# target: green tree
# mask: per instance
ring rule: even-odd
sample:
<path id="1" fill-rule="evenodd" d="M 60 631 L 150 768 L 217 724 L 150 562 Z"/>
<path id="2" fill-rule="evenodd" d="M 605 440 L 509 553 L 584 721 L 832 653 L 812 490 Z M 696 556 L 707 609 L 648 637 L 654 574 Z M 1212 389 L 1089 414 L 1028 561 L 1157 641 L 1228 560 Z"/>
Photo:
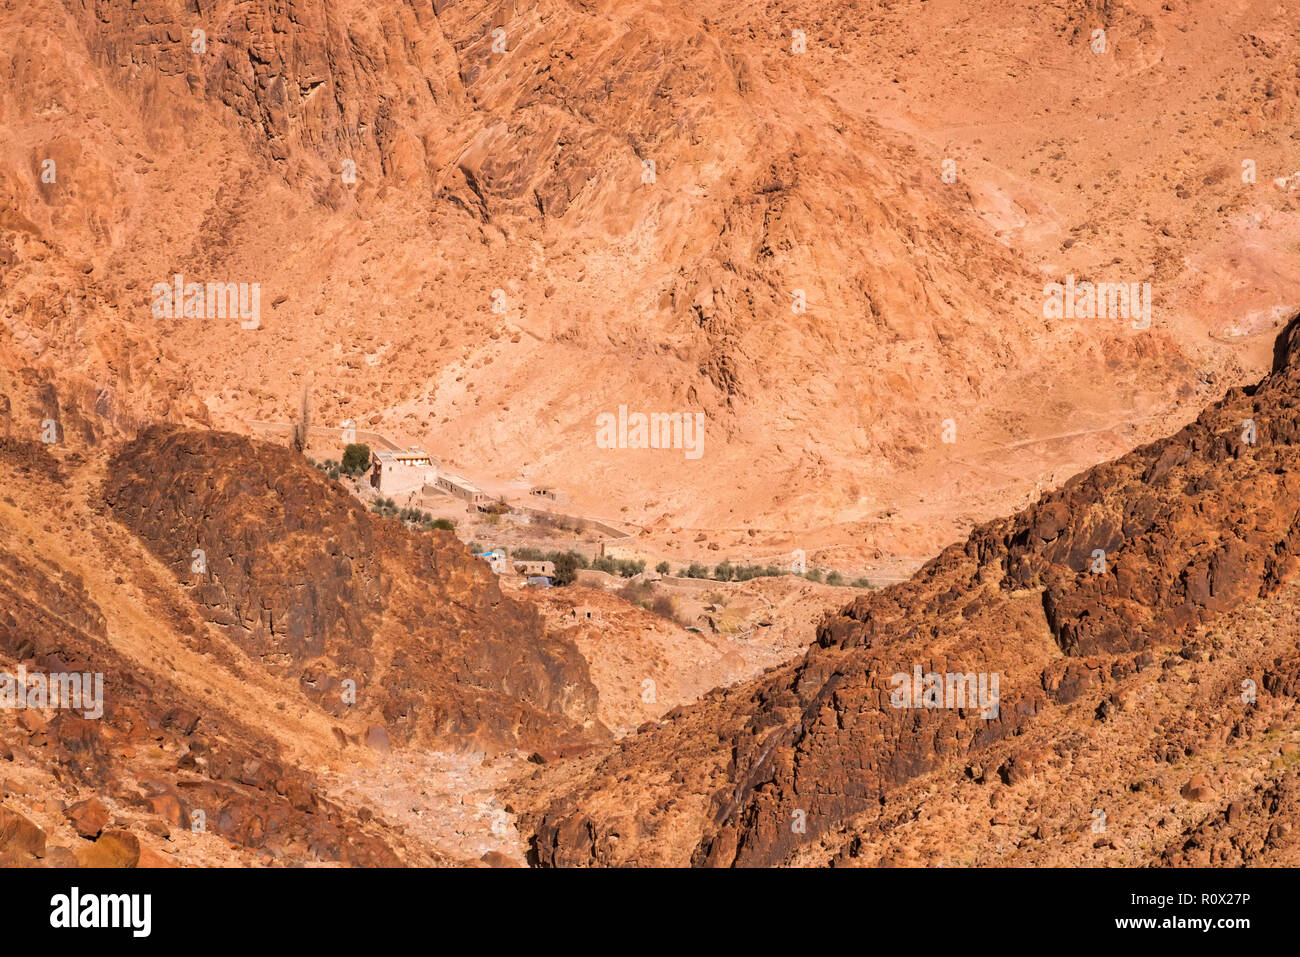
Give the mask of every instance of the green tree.
<path id="1" fill-rule="evenodd" d="M 566 586 L 575 582 L 578 565 L 576 557 L 573 553 L 554 553 L 551 559 L 554 565 L 555 572 L 553 582 L 556 586 Z"/>
<path id="2" fill-rule="evenodd" d="M 369 466 L 371 454 L 368 444 L 360 443 L 350 443 L 345 447 L 341 467 L 343 472 L 350 474 L 359 474 L 365 471 Z"/>

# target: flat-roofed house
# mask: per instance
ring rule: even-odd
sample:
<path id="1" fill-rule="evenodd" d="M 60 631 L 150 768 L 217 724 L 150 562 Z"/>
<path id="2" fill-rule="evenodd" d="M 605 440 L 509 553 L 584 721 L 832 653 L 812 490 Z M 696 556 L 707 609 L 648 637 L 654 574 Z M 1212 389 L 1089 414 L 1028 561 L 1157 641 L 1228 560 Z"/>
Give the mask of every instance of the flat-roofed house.
<path id="1" fill-rule="evenodd" d="M 412 448 L 407 450 L 379 450 L 372 453 L 373 470 L 370 483 L 383 494 L 388 495 L 417 491 L 427 484 L 436 484 L 438 477 L 438 463 L 422 448 Z"/>
<path id="2" fill-rule="evenodd" d="M 444 492 L 474 505 L 485 503 L 488 499 L 486 495 L 468 480 L 450 473 L 442 473 L 437 476 L 435 487 Z"/>

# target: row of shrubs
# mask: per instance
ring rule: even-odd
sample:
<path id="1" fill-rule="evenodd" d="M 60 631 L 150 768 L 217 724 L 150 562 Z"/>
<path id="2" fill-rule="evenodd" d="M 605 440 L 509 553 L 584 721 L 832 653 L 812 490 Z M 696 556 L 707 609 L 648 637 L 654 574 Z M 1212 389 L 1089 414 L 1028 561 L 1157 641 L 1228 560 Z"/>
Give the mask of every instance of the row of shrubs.
<path id="1" fill-rule="evenodd" d="M 575 551 L 553 551 L 545 552 L 535 547 L 525 546 L 510 550 L 511 559 L 523 561 L 551 561 L 555 568 L 554 585 L 570 585 L 576 578 L 576 572 L 581 569 L 591 569 L 628 578 L 644 573 L 645 561 L 618 560 L 605 557 L 599 557 L 589 561 L 586 557 Z M 475 542 L 471 543 L 471 551 L 479 551 Z"/>
<path id="2" fill-rule="evenodd" d="M 727 561 L 720 563 L 710 572 L 708 566 L 695 561 L 681 571 L 681 577 L 722 581 L 746 581 L 761 577 L 777 577 L 788 573 L 775 565 L 762 566 L 758 565 L 733 565 Z"/>
<path id="3" fill-rule="evenodd" d="M 330 479 L 337 480 L 341 475 L 354 476 L 359 476 L 365 473 L 370 467 L 370 451 L 368 445 L 362 444 L 350 444 L 345 447 L 344 455 L 341 461 L 330 459 L 320 462 L 307 458 L 310 464 L 327 475 Z"/>
<path id="4" fill-rule="evenodd" d="M 583 519 L 561 515 L 555 515 L 545 512 L 533 514 L 532 524 L 537 527 L 550 529 L 578 534 L 582 534 L 586 529 L 586 523 Z"/>
<path id="5" fill-rule="evenodd" d="M 643 573 L 646 565 L 644 561 L 600 557 L 590 560 L 576 551 L 544 551 L 529 545 L 510 550 L 511 558 L 522 561 L 551 561 L 556 569 L 554 583 L 558 585 L 572 584 L 578 569 L 590 569 L 627 578 L 632 578 Z M 710 571 L 709 567 L 697 562 L 680 571 L 680 577 L 711 580 L 744 582 L 759 577 L 775 577 L 795 573 L 786 571 L 775 565 L 733 565 L 725 560 Z M 832 570 L 823 577 L 821 570 L 812 569 L 801 576 L 810 581 L 837 586 L 849 585 L 858 588 L 872 588 L 870 581 L 863 576 L 849 583 L 840 572 Z M 654 570 L 662 575 L 670 575 L 671 567 L 667 561 L 661 561 Z M 480 553 L 485 550 L 476 542 L 470 542 L 469 547 L 472 552 Z"/>
<path id="6" fill-rule="evenodd" d="M 712 571 L 703 563 L 693 562 L 680 572 L 681 577 L 722 581 L 732 581 L 741 582 L 763 577 L 775 577 L 797 573 L 785 570 L 775 565 L 734 565 L 727 561 L 722 561 Z M 848 584 L 840 572 L 833 570 L 823 576 L 821 569 L 812 569 L 801 575 L 809 581 L 838 586 L 849 584 L 853 587 L 862 588 L 873 587 L 867 578 L 861 576 Z M 663 574 L 668 574 L 669 566 L 667 562 L 661 562 L 656 570 Z"/>
<path id="7" fill-rule="evenodd" d="M 618 594 L 627 601 L 664 618 L 676 621 L 684 626 L 690 623 L 679 619 L 676 602 L 670 595 L 660 592 L 651 583 L 630 581 L 619 589 Z"/>
<path id="8" fill-rule="evenodd" d="M 371 512 L 387 518 L 395 518 L 406 524 L 425 530 L 441 529 L 453 532 L 456 526 L 453 520 L 445 518 L 434 518 L 431 514 L 415 508 L 404 508 L 398 509 L 393 499 L 389 498 L 379 498 L 371 506 Z"/>
<path id="9" fill-rule="evenodd" d="M 327 460 L 318 462 L 309 458 L 308 461 L 311 465 L 328 476 L 331 480 L 337 480 L 340 476 L 341 472 L 340 463 L 333 460 Z"/>

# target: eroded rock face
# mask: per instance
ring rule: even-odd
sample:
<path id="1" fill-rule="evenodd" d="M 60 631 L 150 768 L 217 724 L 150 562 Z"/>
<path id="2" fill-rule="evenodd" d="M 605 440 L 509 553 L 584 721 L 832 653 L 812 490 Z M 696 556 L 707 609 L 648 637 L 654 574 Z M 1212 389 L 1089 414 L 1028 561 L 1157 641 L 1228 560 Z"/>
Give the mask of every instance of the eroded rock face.
<path id="1" fill-rule="evenodd" d="M 0 10 L 0 112 L 11 146 L 0 159 L 0 432 L 4 474 L 51 492 L 27 513 L 84 512 L 87 462 L 64 457 L 75 490 L 33 442 L 48 421 L 61 446 L 85 451 L 157 421 L 201 425 L 275 416 L 300 368 L 330 369 L 335 393 L 318 397 L 332 422 L 361 409 L 405 429 L 455 419 L 462 456 L 513 470 L 542 453 L 591 496 L 612 484 L 692 525 L 729 523 L 732 509 L 835 517 L 903 466 L 943 461 L 915 438 L 935 408 L 954 409 L 969 436 L 1042 405 L 1031 431 L 1046 435 L 1107 393 L 1143 395 L 1167 411 L 1193 395 L 1190 355 L 1232 375 L 1233 350 L 1205 358 L 1197 321 L 1131 335 L 1124 324 L 1045 322 L 1037 295 L 1043 256 L 1140 276 L 1153 264 L 1165 289 L 1191 279 L 1205 317 L 1230 290 L 1252 290 L 1212 324 L 1258 331 L 1300 285 L 1279 251 L 1294 250 L 1290 193 L 1243 189 L 1229 158 L 1247 141 L 1262 173 L 1287 159 L 1300 87 L 1272 6 L 1225 12 L 1203 2 L 1138 12 L 1109 2 L 1010 6 L 949 31 L 947 5 L 845 18 L 842 3 L 800 3 L 772 18 L 746 4 L 684 3 L 646 13 L 608 0 L 570 4 L 336 0 L 202 6 L 175 0 L 88 4 L 36 0 Z M 1032 778 L 1043 754 L 1014 747 L 1048 715 L 1081 705 L 1108 721 L 1117 695 L 1173 648 L 1191 662 L 1210 652 L 1195 634 L 1294 575 L 1291 467 L 1265 458 L 1294 440 L 1295 422 L 1237 392 L 1228 414 L 1095 472 L 1015 519 L 986 526 L 910 585 L 832 616 L 807 660 L 674 717 L 599 769 L 601 799 L 560 805 L 539 825 L 540 857 L 554 863 L 651 859 L 721 863 L 788 860 L 925 774 L 952 768 L 1010 784 Z M 167 681 L 167 654 L 184 645 L 292 683 L 291 705 L 345 719 L 344 682 L 357 681 L 364 721 L 340 742 L 524 746 L 549 762 L 582 747 L 593 695 L 568 645 L 547 638 L 442 537 L 414 538 L 352 514 L 287 463 L 229 439 L 152 435 L 114 464 L 97 557 L 122 548 L 121 602 L 146 596 L 170 633 L 107 663 L 138 715 L 114 711 L 103 726 L 67 716 L 13 732 L 24 748 L 112 763 L 115 744 L 160 751 L 206 779 L 142 797 L 160 818 L 183 821 L 192 795 L 227 834 L 298 859 L 383 858 L 342 811 L 317 828 L 309 786 L 252 726 L 267 715 L 217 715 L 202 681 Z M 0 556 L 0 647 L 15 661 L 92 660 L 145 631 L 76 553 L 50 558 L 68 534 L 25 529 Z M 620 457 L 597 471 L 570 426 L 622 393 L 710 414 L 710 453 L 694 473 Z M 266 320 L 259 333 L 150 315 L 150 286 L 174 275 L 266 283 Z M 1001 674 L 999 716 L 887 710 L 891 674 L 914 667 Z M 1061 121 L 1060 105 L 1108 89 L 1154 107 L 1103 137 Z M 475 401 L 415 398 L 409 424 L 387 413 L 485 347 L 492 363 L 474 361 Z M 1109 150 L 1163 112 L 1185 131 L 1127 153 L 1121 178 Z M 1115 74 L 1072 68 L 1097 24 L 1113 33 Z M 1250 78 L 1222 101 L 1182 80 L 1188 65 Z M 936 177 L 935 130 L 961 160 L 955 184 Z M 1059 78 L 1026 98 L 1020 70 L 1028 58 Z M 1257 445 L 1233 439 L 1232 416 L 1264 415 Z M 991 117 L 1022 157 L 980 139 Z M 768 473 L 761 491 L 732 480 L 755 461 Z M 141 541 L 166 572 L 163 585 L 131 550 Z M 787 42 L 796 21 L 812 43 L 796 57 Z M 1123 399 L 1089 425 L 1132 414 Z M 490 306 L 499 283 L 508 289 L 508 315 Z"/>
<path id="2" fill-rule="evenodd" d="M 309 775 L 292 764 L 269 737 L 222 709 L 206 709 L 192 721 L 176 722 L 173 702 L 192 700 L 189 692 L 158 675 L 143 670 L 118 650 L 107 631 L 104 614 L 71 569 L 57 570 L 47 557 L 22 554 L 0 542 L 0 669 L 12 676 L 21 664 L 28 675 L 102 674 L 102 715 L 88 719 L 85 710 L 5 710 L 0 728 L 6 759 L 51 776 L 44 796 L 91 794 L 67 808 L 69 832 L 90 843 L 76 845 L 75 860 L 86 866 L 134 866 L 140 851 L 135 835 L 120 830 L 111 837 L 105 829 L 110 819 L 100 794 L 119 807 L 162 816 L 184 831 L 199 828 L 247 850 L 293 859 L 393 865 L 402 860 L 376 828 L 363 828 L 353 814 L 316 795 Z M 31 473 L 41 495 L 54 500 L 67 493 L 56 467 L 41 446 L 14 448 L 0 444 L 0 460 L 6 468 L 20 456 L 46 468 Z M 44 857 L 44 839 L 19 819 L 0 814 L 0 831 L 8 820 L 18 822 L 0 836 L 0 854 L 26 853 L 20 864 Z M 53 863 L 72 864 L 75 857 L 65 852 Z"/>
<path id="3" fill-rule="evenodd" d="M 149 866 L 166 863 L 398 865 L 449 863 L 447 856 L 399 823 L 331 790 L 330 768 L 348 766 L 361 776 L 411 746 L 469 752 L 468 762 L 515 747 L 569 756 L 609 736 L 600 723 L 585 721 L 596 700 L 583 660 L 569 643 L 548 636 L 534 611 L 501 595 L 495 577 L 450 535 L 414 532 L 365 512 L 343 491 L 286 450 L 223 434 L 152 428 L 118 450 L 55 454 L 41 442 L 0 441 L 0 673 L 101 675 L 103 707 L 41 704 L 0 708 L 0 756 L 9 792 L 0 816 L 0 859 L 19 866 Z M 411 794 L 435 814 L 461 796 Z M 356 699 L 347 704 L 343 681 L 355 675 Z M 208 555 L 196 572 L 194 549 Z"/>
<path id="4" fill-rule="evenodd" d="M 1164 849 L 1159 861 L 1160 866 L 1219 867 L 1245 867 L 1259 865 L 1296 853 L 1300 838 L 1295 822 L 1300 813 L 1300 774 L 1292 770 L 1271 785 L 1258 787 L 1243 799 L 1234 800 L 1213 812 L 1200 824 L 1190 829 Z"/>
<path id="5" fill-rule="evenodd" d="M 559 742 L 572 746 L 586 740 L 581 726 L 594 712 L 596 693 L 583 658 L 572 644 L 547 635 L 535 610 L 503 596 L 492 573 L 447 531 L 417 533 L 370 515 L 342 489 L 322 477 L 286 449 L 227 434 L 149 429 L 113 460 L 105 496 L 114 517 L 125 524 L 186 584 L 203 617 L 224 629 L 248 655 L 275 672 L 295 676 L 304 694 L 332 715 L 341 716 L 353 709 L 375 715 L 396 741 L 455 745 L 550 747 Z"/>
<path id="6" fill-rule="evenodd" d="M 13 157 L 0 162 L 0 201 L 15 214 L 0 224 L 0 260 L 15 278 L 0 308 L 15 342 L 11 358 L 0 343 L 0 392 L 14 398 L 14 427 L 31 436 L 41 420 L 4 377 L 30 367 L 57 380 L 68 434 L 129 435 L 145 420 L 240 427 L 242 420 L 278 418 L 299 368 L 327 369 L 338 388 L 316 397 L 331 421 L 365 408 L 391 429 L 448 421 L 447 395 L 414 398 L 418 383 L 451 372 L 462 348 L 491 350 L 492 366 L 476 368 L 476 395 L 509 393 L 544 413 L 531 422 L 492 401 L 457 407 L 457 456 L 523 467 L 533 435 L 563 481 L 598 501 L 587 449 L 569 441 L 572 422 L 605 409 L 610 395 L 639 394 L 654 406 L 707 414 L 710 450 L 685 484 L 656 460 L 607 460 L 633 501 L 660 501 L 689 525 L 719 524 L 740 505 L 770 517 L 792 508 L 827 519 L 860 507 L 860 488 L 916 467 L 919 482 L 938 457 L 917 435 L 936 407 L 954 410 L 966 435 L 993 431 L 1021 406 L 1054 410 L 1033 429 L 1045 435 L 1081 401 L 1082 382 L 1158 390 L 1161 409 L 1179 402 L 1192 367 L 1164 329 L 1135 338 L 1116 325 L 1043 321 L 1038 260 L 1020 247 L 1084 225 L 1053 201 L 1076 192 L 1050 163 L 1012 183 L 965 165 L 956 184 L 939 180 L 932 146 L 866 106 L 899 85 L 877 74 L 878 49 L 901 51 L 910 63 L 959 62 L 930 11 L 845 19 L 838 3 L 803 3 L 775 18 L 741 4 L 677 3 L 650 16 L 610 0 L 577 5 L 540 0 L 511 4 L 341 1 L 203 7 L 174 0 L 92 5 L 42 0 L 0 16 L 12 49 L 42 51 L 5 63 L 0 110 L 32 121 L 13 131 Z M 261 282 L 265 311 L 259 331 L 150 315 L 150 288 L 182 272 L 189 280 Z M 971 24 L 1035 50 L 1071 56 L 1097 13 L 1010 7 Z M 1125 72 L 1189 28 L 1185 14 L 1113 12 Z M 925 101 L 978 103 L 998 115 L 1005 69 L 987 87 L 912 98 L 907 126 Z M 1056 144 L 1056 115 L 1036 107 L 1024 127 L 1027 158 Z M 1077 71 L 1057 69 L 1049 97 L 1064 103 L 1095 84 Z M 1244 202 L 1225 188 L 1166 226 L 1175 235 L 1216 206 Z M 742 497 L 729 478 L 756 462 L 771 463 Z M 1024 56 L 1019 46 L 984 42 L 1009 67 Z M 1173 63 L 1149 79 L 1150 87 L 1179 89 Z M 811 38 L 806 55 L 790 51 L 793 21 Z M 931 105 L 922 111 L 933 129 L 953 128 Z M 800 442 L 780 439 L 788 421 L 802 422 Z M 1147 270 L 1151 257 L 1136 255 L 1121 271 Z M 492 309 L 496 288 L 509 294 L 506 313 Z M 1171 165 L 1152 158 L 1142 171 L 1164 175 Z M 45 160 L 58 163 L 58 180 L 41 179 Z M 830 388 L 803 388 L 832 368 Z M 165 210 L 166 231 L 140 210 Z M 1223 127 L 1222 156 L 1240 146 Z M 1238 112 L 1265 96 L 1253 89 Z"/>
<path id="7" fill-rule="evenodd" d="M 1117 690 L 1163 657 L 1166 670 L 1213 653 L 1207 630 L 1243 604 L 1265 600 L 1295 576 L 1300 518 L 1300 366 L 1297 355 L 1300 318 L 1282 334 L 1275 371 L 1256 387 L 1234 389 L 1177 434 L 1081 474 L 1017 516 L 987 524 L 931 562 L 910 582 L 858 600 L 821 624 L 816 644 L 802 661 L 672 715 L 665 725 L 634 736 L 560 798 L 537 807 L 534 823 L 536 859 L 550 865 L 649 863 L 756 865 L 787 863 L 816 841 L 843 848 L 853 818 L 884 804 L 894 792 L 933 770 L 1013 783 L 1033 774 L 1045 755 L 1013 744 L 1075 704 L 1101 697 L 1094 719 L 1106 720 L 1124 700 Z M 983 718 L 978 707 L 896 707 L 894 675 L 922 672 L 999 675 L 999 701 L 994 713 Z M 1265 689 L 1291 690 L 1294 677 L 1281 663 L 1264 678 Z M 1000 757 L 989 767 L 981 755 L 995 750 Z M 1214 796 L 1207 779 L 1196 795 Z"/>

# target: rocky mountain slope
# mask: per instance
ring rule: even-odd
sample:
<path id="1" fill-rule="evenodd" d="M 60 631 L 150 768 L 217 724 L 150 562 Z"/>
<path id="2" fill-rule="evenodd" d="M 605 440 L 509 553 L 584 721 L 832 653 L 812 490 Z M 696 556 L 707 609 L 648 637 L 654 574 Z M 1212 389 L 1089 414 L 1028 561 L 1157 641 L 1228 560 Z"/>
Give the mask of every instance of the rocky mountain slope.
<path id="1" fill-rule="evenodd" d="M 522 863 L 551 864 L 1294 863 L 1297 520 L 1292 460 L 1299 394 L 1294 325 L 1273 353 L 1277 330 L 1300 309 L 1297 11 L 1273 0 L 810 0 L 631 4 L 607 0 L 321 0 L 317 2 L 0 0 L 0 669 L 104 673 L 105 716 L 0 708 L 0 855 L 6 863 Z M 293 454 L 245 436 L 293 417 L 308 387 L 317 425 L 379 431 L 483 478 L 561 489 L 574 513 L 640 530 L 638 546 L 681 562 L 813 554 L 908 570 L 955 539 L 909 583 L 859 599 L 801 638 L 811 596 L 771 584 L 779 639 L 702 638 L 608 597 L 609 626 L 578 623 L 560 600 L 515 600 L 451 537 L 378 520 Z M 892 676 L 915 669 L 999 676 L 998 714 L 891 706 Z M 618 409 L 705 415 L 703 453 L 598 446 L 595 418 Z M 1152 323 L 1045 311 L 1045 285 L 1066 280 L 1152 284 Z M 256 295 L 250 317 L 159 306 L 172 282 L 222 285 Z M 648 709 L 638 688 L 658 668 L 665 694 Z"/>
<path id="2" fill-rule="evenodd" d="M 1288 809 L 1300 784 L 1294 720 L 1296 573 L 1300 563 L 1300 316 L 1278 340 L 1274 371 L 1256 386 L 1235 389 L 1176 434 L 1076 476 L 1022 513 L 984 525 L 926 565 L 912 581 L 861 599 L 825 619 L 806 658 L 670 715 L 666 723 L 630 738 L 609 758 L 588 761 L 571 781 L 538 782 L 532 824 L 536 860 L 549 865 L 681 864 L 734 865 L 854 863 L 1106 863 L 1295 864 L 1300 850 Z M 894 675 L 925 672 L 998 676 L 996 708 L 921 706 L 900 707 Z"/>
<path id="3" fill-rule="evenodd" d="M 250 419 L 285 420 L 312 372 L 321 423 L 365 422 L 463 464 L 563 487 L 595 515 L 619 489 L 619 513 L 673 542 L 703 527 L 727 542 L 752 530 L 924 554 L 1062 476 L 1159 434 L 1267 360 L 1258 346 L 1300 294 L 1286 251 L 1297 241 L 1295 191 L 1272 183 L 1290 173 L 1298 79 L 1283 52 L 1294 15 L 1267 2 L 979 3 L 801 1 L 776 7 L 698 0 L 653 6 L 537 0 L 514 4 L 331 0 L 320 4 L 38 3 L 0 6 L 7 47 L 0 110 L 10 146 L 0 158 L 5 394 L 16 393 L 10 429 L 27 438 L 57 406 L 70 433 L 127 432 L 155 418 L 245 430 Z M 595 447 L 594 417 L 623 405 L 647 411 L 700 411 L 708 417 L 704 457 Z M 1120 319 L 1043 318 L 1042 285 L 1066 276 L 1154 284 L 1154 327 L 1139 332 Z M 179 274 L 192 281 L 260 284 L 260 326 L 152 315 L 153 287 Z M 1092 30 L 1107 31 L 1105 53 L 1091 50 Z"/>
<path id="4" fill-rule="evenodd" d="M 365 806 L 332 800 L 321 774 L 339 765 L 365 769 L 396 748 L 443 749 L 483 755 L 523 749 L 553 756 L 609 739 L 594 715 L 596 696 L 585 661 L 571 642 L 549 635 L 536 611 L 503 595 L 489 569 L 446 532 L 417 533 L 367 513 L 340 488 L 286 450 L 223 433 L 152 427 L 126 446 L 89 455 L 6 438 L 0 448 L 0 669 L 7 675 L 102 674 L 102 711 L 34 706 L 0 710 L 5 819 L 33 838 L 26 845 L 0 839 L 8 863 L 130 862 L 419 864 L 444 862 L 447 857 Z"/>
<path id="5" fill-rule="evenodd" d="M 264 666 L 294 678 L 307 698 L 336 717 L 345 713 L 344 692 L 351 691 L 359 712 L 373 714 L 386 735 L 403 744 L 552 746 L 568 737 L 581 741 L 583 720 L 590 724 L 596 696 L 575 646 L 549 637 L 534 610 L 502 595 L 492 572 L 447 531 L 416 534 L 397 523 L 376 520 L 343 490 L 308 467 L 292 451 L 221 433 L 148 431 L 121 450 L 110 463 L 105 497 L 110 512 L 188 587 L 200 614 Z"/>

